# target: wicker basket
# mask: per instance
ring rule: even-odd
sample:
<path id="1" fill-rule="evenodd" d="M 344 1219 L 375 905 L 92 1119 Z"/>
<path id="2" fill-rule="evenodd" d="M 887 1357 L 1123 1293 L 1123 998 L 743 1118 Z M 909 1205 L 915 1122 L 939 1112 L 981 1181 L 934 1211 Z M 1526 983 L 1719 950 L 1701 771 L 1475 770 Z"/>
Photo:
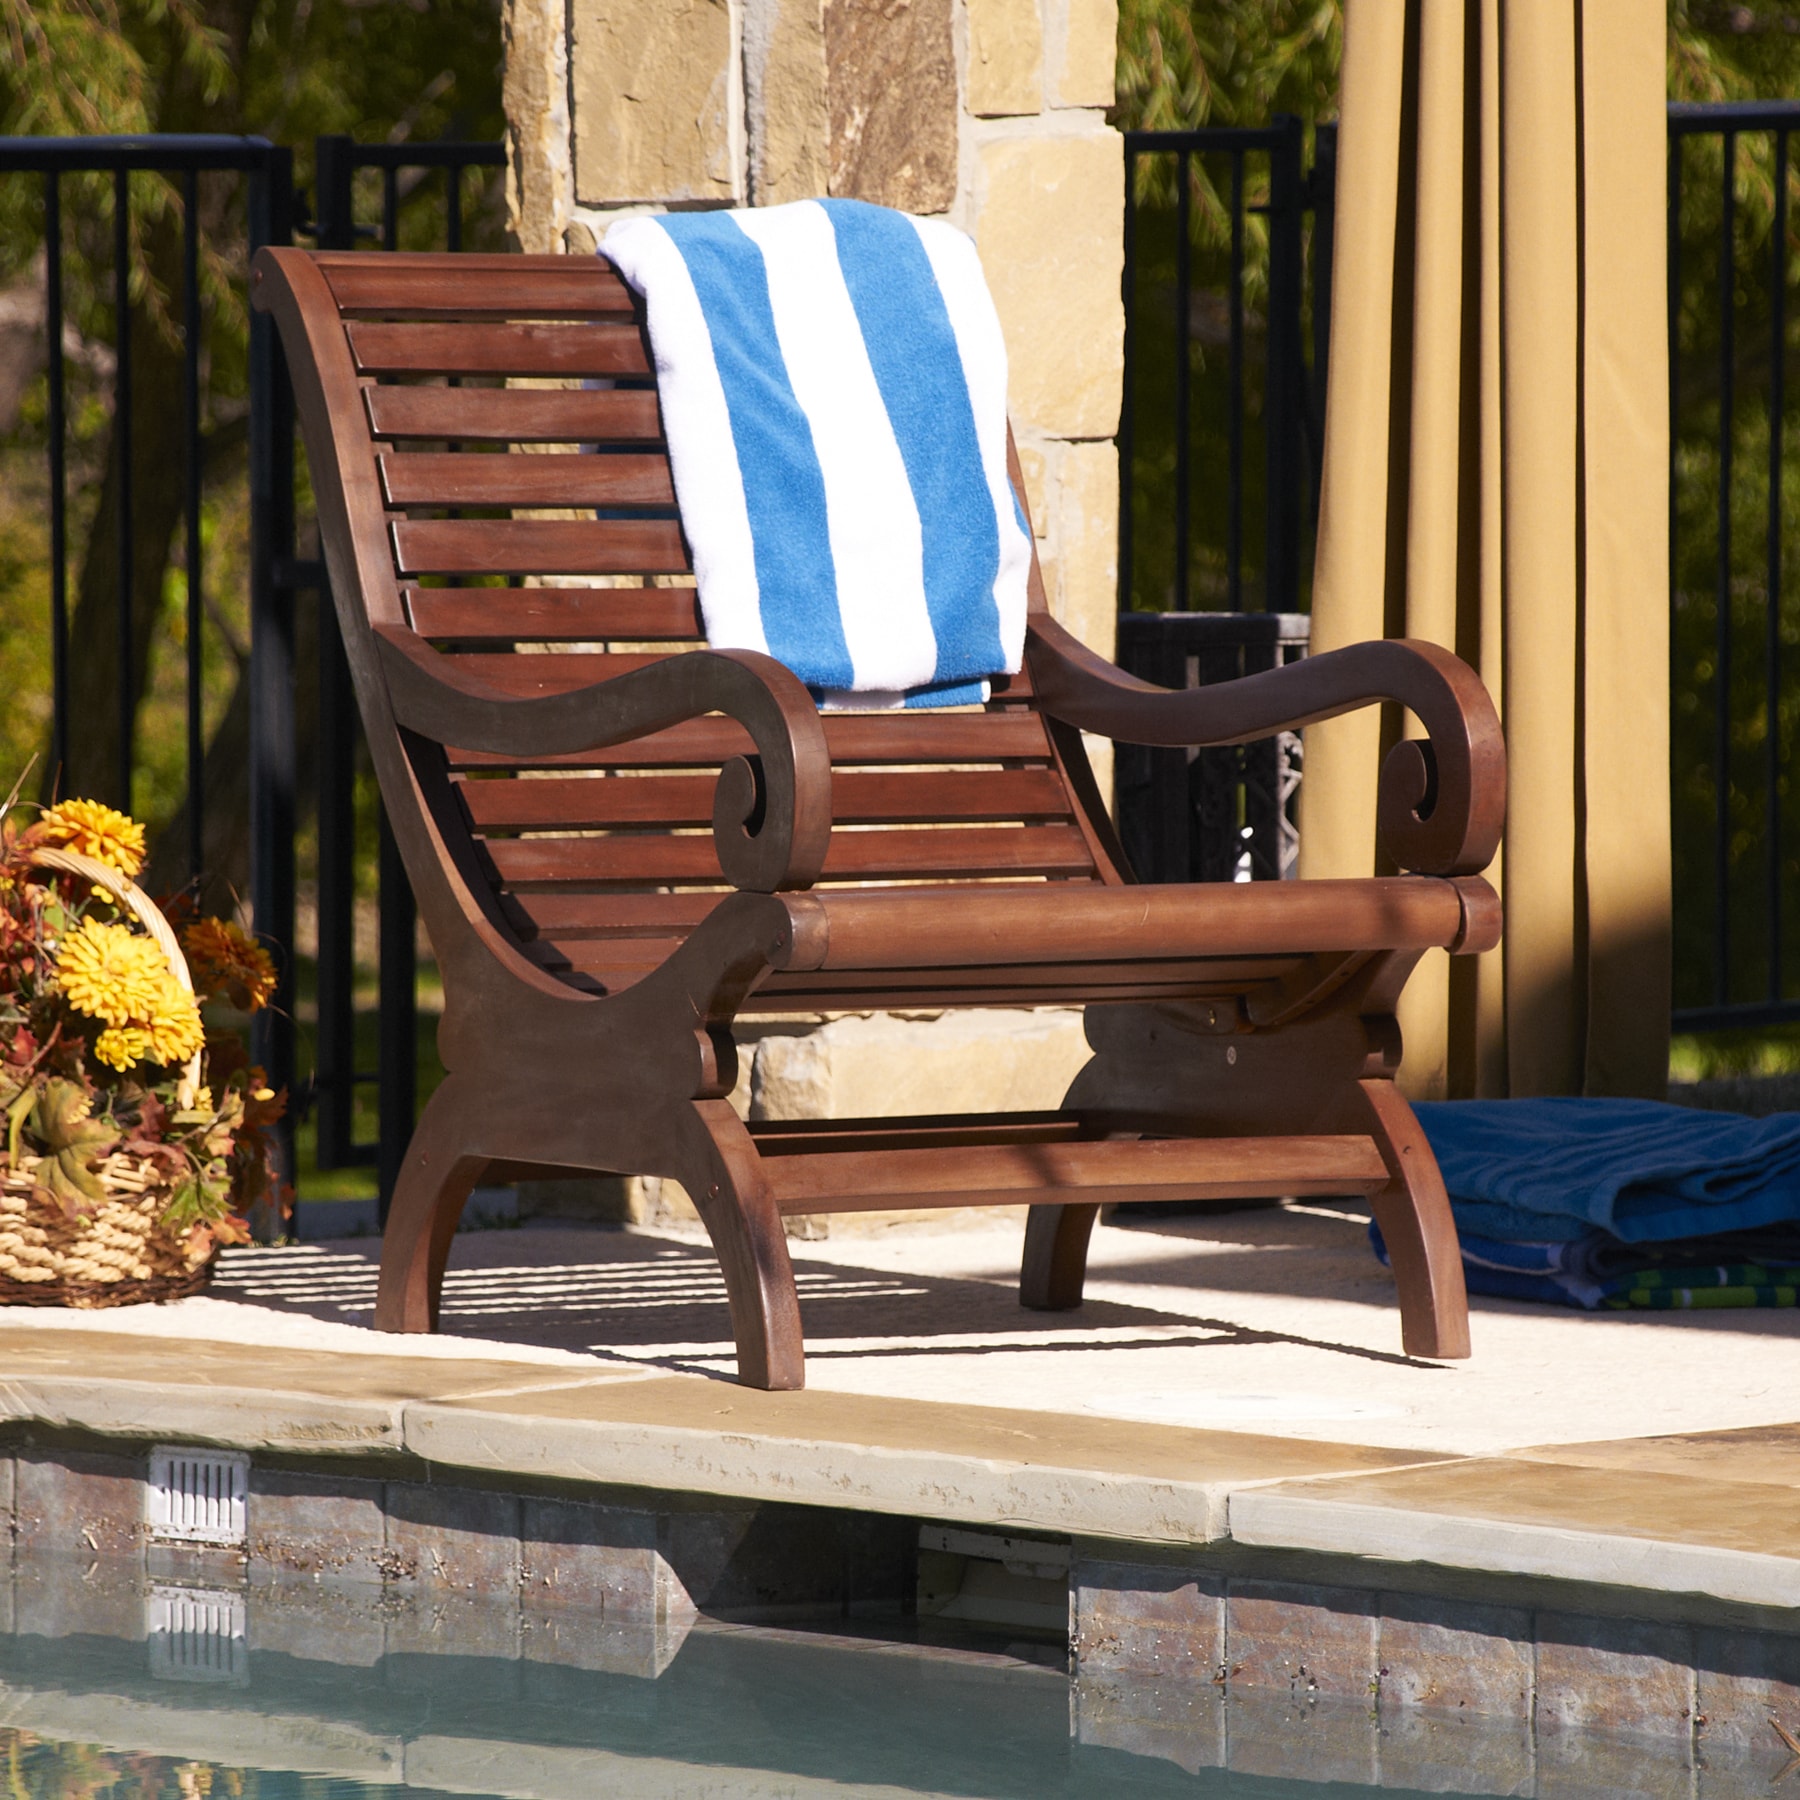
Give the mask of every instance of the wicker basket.
<path id="1" fill-rule="evenodd" d="M 168 1178 L 149 1161 L 114 1152 L 90 1165 L 107 1192 L 108 1200 L 71 1218 L 59 1202 L 35 1181 L 38 1156 L 0 1157 L 0 1303 L 95 1308 L 171 1299 L 201 1291 L 211 1279 L 212 1246 L 192 1257 L 185 1232 L 172 1232 L 160 1224 L 174 1192 Z M 83 878 L 111 893 L 141 921 L 165 954 L 180 986 L 192 992 L 192 980 L 175 934 L 148 895 L 107 865 L 70 851 L 46 847 L 33 852 L 35 863 Z M 178 1104 L 191 1104 L 199 1088 L 200 1058 L 197 1053 L 184 1069 L 178 1087 Z"/>

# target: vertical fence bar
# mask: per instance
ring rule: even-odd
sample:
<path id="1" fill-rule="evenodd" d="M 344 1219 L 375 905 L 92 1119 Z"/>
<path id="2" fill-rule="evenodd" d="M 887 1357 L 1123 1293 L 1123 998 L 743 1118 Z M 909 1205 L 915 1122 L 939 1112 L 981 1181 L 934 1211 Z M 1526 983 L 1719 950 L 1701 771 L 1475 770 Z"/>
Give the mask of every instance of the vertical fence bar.
<path id="1" fill-rule="evenodd" d="M 1244 194 L 1245 152 L 1236 146 L 1231 150 L 1230 233 L 1230 266 L 1228 296 L 1229 353 L 1227 551 L 1227 605 L 1232 612 L 1242 611 L 1244 400 L 1243 361 Z"/>
<path id="2" fill-rule="evenodd" d="M 464 164 L 454 163 L 446 168 L 446 249 L 453 254 L 462 251 L 463 222 L 462 209 L 462 179 Z"/>
<path id="3" fill-rule="evenodd" d="M 1183 146 L 1175 151 L 1177 187 L 1176 293 L 1176 362 L 1175 533 L 1174 611 L 1189 611 L 1191 500 L 1191 317 L 1192 295 L 1190 150 Z"/>
<path id="4" fill-rule="evenodd" d="M 52 798 L 60 796 L 67 763 L 70 701 L 67 587 L 66 454 L 66 415 L 64 337 L 63 254 L 59 174 L 52 169 L 43 175 L 46 258 L 46 307 L 48 406 L 52 676 L 51 766 L 45 788 Z"/>
<path id="5" fill-rule="evenodd" d="M 1328 389 L 1331 294 L 1335 239 L 1335 195 L 1337 128 L 1334 123 L 1315 126 L 1312 168 L 1309 175 L 1307 200 L 1313 213 L 1310 263 L 1311 285 L 1312 361 L 1307 412 L 1311 458 L 1311 517 L 1316 528 L 1322 487 L 1325 418 Z"/>
<path id="6" fill-rule="evenodd" d="M 1290 613 L 1298 608 L 1301 465 L 1299 443 L 1301 420 L 1301 305 L 1302 293 L 1301 174 L 1302 128 L 1297 117 L 1282 114 L 1275 122 L 1280 134 L 1270 151 L 1268 317 L 1264 404 L 1265 454 L 1265 611 Z"/>
<path id="7" fill-rule="evenodd" d="M 383 212 L 382 245 L 385 251 L 392 252 L 398 249 L 398 169 L 391 165 L 382 170 L 383 196 Z"/>
<path id="8" fill-rule="evenodd" d="M 186 504 L 186 696 L 189 874 L 197 882 L 204 867 L 204 786 L 202 520 L 202 428 L 200 374 L 201 307 L 199 285 L 198 173 L 190 168 L 184 181 L 183 263 L 184 277 L 184 377 L 187 436 Z"/>
<path id="9" fill-rule="evenodd" d="M 317 1015 L 313 1079 L 317 1166 L 322 1170 L 342 1167 L 358 1159 L 354 1135 L 356 1081 L 355 1028 L 355 769 L 360 727 L 349 668 L 327 574 L 316 594 L 318 625 L 319 746 L 316 781 L 317 833 L 317 956 L 315 972 Z M 321 250 L 349 250 L 355 247 L 354 197 L 355 143 L 348 135 L 329 135 L 315 141 L 315 165 L 318 196 L 317 243 Z"/>
<path id="10" fill-rule="evenodd" d="M 1714 880 L 1716 917 L 1714 986 L 1716 1005 L 1724 1006 L 1729 1000 L 1730 938 L 1730 709 L 1732 630 L 1731 609 L 1731 490 L 1733 471 L 1735 344 L 1735 170 L 1737 134 L 1729 130 L 1723 134 L 1719 282 L 1720 326 L 1719 476 L 1718 481 L 1715 646 L 1716 715 L 1714 752 L 1715 756 Z"/>
<path id="11" fill-rule="evenodd" d="M 1121 611 L 1131 608 L 1134 593 L 1133 536 L 1135 332 L 1134 325 L 1137 215 L 1136 194 L 1136 151 L 1127 143 L 1124 155 L 1125 183 L 1123 230 L 1122 304 L 1126 325 L 1123 342 L 1122 386 L 1118 441 L 1119 470 L 1118 563 L 1118 598 Z"/>
<path id="12" fill-rule="evenodd" d="M 1782 484 L 1785 389 L 1786 269 L 1788 131 L 1779 129 L 1775 134 L 1774 203 L 1771 262 L 1771 388 L 1769 404 L 1766 645 L 1765 654 L 1765 740 L 1766 760 L 1765 862 L 1768 947 L 1767 999 L 1777 1003 L 1783 995 L 1781 776 L 1780 692 L 1782 668 Z"/>
<path id="13" fill-rule="evenodd" d="M 115 519 L 117 567 L 116 624 L 118 671 L 117 712 L 118 751 L 117 778 L 118 806 L 127 813 L 131 812 L 135 712 L 133 596 L 134 556 L 131 327 L 129 298 L 130 258 L 129 173 L 121 166 L 114 175 L 115 330 L 116 334 L 115 391 L 113 435 L 117 474 Z"/>
<path id="14" fill-rule="evenodd" d="M 1668 146 L 1668 217 L 1667 222 L 1668 268 L 1669 411 L 1668 488 L 1670 563 L 1669 614 L 1670 618 L 1671 693 L 1674 688 L 1678 640 L 1676 624 L 1681 577 L 1675 551 L 1678 540 L 1678 436 L 1680 377 L 1682 152 L 1683 137 L 1671 135 Z"/>
<path id="15" fill-rule="evenodd" d="M 276 959 L 278 978 L 273 1002 L 253 1019 L 253 1053 L 275 1087 L 294 1092 L 294 835 L 293 590 L 277 568 L 291 569 L 294 543 L 293 398 L 272 322 L 266 314 L 251 313 L 249 442 L 251 514 L 251 884 L 255 929 Z M 292 152 L 272 147 L 250 179 L 249 253 L 291 237 Z M 283 1121 L 276 1148 L 283 1180 L 295 1178 L 291 1118 Z"/>

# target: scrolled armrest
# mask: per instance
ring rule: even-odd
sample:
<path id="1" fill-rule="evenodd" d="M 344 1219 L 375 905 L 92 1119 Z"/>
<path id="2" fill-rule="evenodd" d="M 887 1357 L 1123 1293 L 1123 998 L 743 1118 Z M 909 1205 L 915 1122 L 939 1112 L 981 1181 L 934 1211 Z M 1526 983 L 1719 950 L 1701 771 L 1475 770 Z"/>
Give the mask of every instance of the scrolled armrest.
<path id="1" fill-rule="evenodd" d="M 724 764 L 715 793 L 712 822 L 719 859 L 725 878 L 744 891 L 769 893 L 810 886 L 822 868 L 831 830 L 830 762 L 822 725 L 808 691 L 785 666 L 756 651 L 689 651 L 571 692 L 520 698 L 481 682 L 407 630 L 377 625 L 375 633 L 392 708 L 399 726 L 439 744 L 485 753 L 537 757 L 597 750 L 710 713 L 724 713 L 746 727 L 756 747 L 755 758 L 736 757 Z"/>
<path id="2" fill-rule="evenodd" d="M 1382 766 L 1378 788 L 1378 830 L 1397 866 L 1423 874 L 1471 875 L 1486 867 L 1499 843 L 1505 811 L 1505 747 L 1497 714 L 1481 681 L 1465 663 L 1439 646 L 1418 640 L 1378 640 L 1312 656 L 1294 664 L 1199 689 L 1171 690 L 1138 680 L 1101 658 L 1049 618 L 1034 614 L 1026 653 L 1042 710 L 1071 725 L 1128 743 L 1187 747 L 1236 744 L 1297 728 L 1383 701 L 1398 702 L 1418 716 L 1429 737 L 1395 744 Z"/>

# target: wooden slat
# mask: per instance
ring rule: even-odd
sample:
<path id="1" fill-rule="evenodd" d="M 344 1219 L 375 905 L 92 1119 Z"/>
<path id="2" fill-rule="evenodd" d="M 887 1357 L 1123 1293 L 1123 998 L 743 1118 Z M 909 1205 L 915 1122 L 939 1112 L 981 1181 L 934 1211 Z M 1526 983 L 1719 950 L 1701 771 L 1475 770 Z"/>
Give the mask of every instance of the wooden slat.
<path id="1" fill-rule="evenodd" d="M 510 317 L 556 317 L 633 316 L 632 294 L 609 264 L 598 258 L 459 255 L 452 275 L 440 257 L 422 261 L 401 253 L 374 258 L 361 254 L 317 258 L 343 313 L 399 313 L 418 318 L 463 317 L 486 311 Z"/>
<path id="2" fill-rule="evenodd" d="M 649 587 L 582 589 L 533 587 L 529 588 L 411 588 L 405 593 L 414 628 L 426 637 L 467 641 L 557 641 L 652 640 L 693 641 L 704 637 L 696 589 Z"/>
<path id="3" fill-rule="evenodd" d="M 920 879 L 980 875 L 1076 875 L 1091 872 L 1092 864 L 1082 835 L 1070 826 L 834 832 L 824 866 L 823 879 Z M 489 841 L 486 848 L 502 881 L 508 886 L 640 882 L 714 882 L 721 878 L 711 832 L 690 836 L 655 835 Z"/>
<path id="4" fill-rule="evenodd" d="M 648 375 L 651 371 L 640 331 L 634 323 L 352 322 L 345 329 L 360 372 L 384 374 L 585 378 Z"/>
<path id="5" fill-rule="evenodd" d="M 599 390 L 461 388 L 389 385 L 364 388 L 372 432 L 377 438 L 475 442 L 622 443 L 657 442 L 663 437 L 658 394 L 651 388 Z"/>
<path id="6" fill-rule="evenodd" d="M 684 572 L 689 565 L 679 523 L 673 520 L 512 520 L 395 520 L 391 526 L 397 570 L 402 574 L 580 574 Z"/>
<path id="7" fill-rule="evenodd" d="M 906 764 L 1047 761 L 1050 753 L 1044 724 L 1030 712 L 935 715 L 914 711 L 884 715 L 826 715 L 822 721 L 834 768 L 864 764 Z M 731 720 L 707 718 L 690 721 L 612 749 L 532 760 L 451 749 L 448 754 L 452 768 L 715 767 L 728 757 L 749 753 L 754 747 L 747 731 Z"/>
<path id="8" fill-rule="evenodd" d="M 556 454 L 388 454 L 378 458 L 388 503 L 397 506 L 466 507 L 575 507 L 674 506 L 675 495 L 666 455 Z"/>
<path id="9" fill-rule="evenodd" d="M 747 1127 L 763 1158 L 815 1154 L 826 1151 L 909 1149 L 975 1144 L 1069 1142 L 1092 1136 L 1079 1114 L 1059 1111 L 1018 1112 L 1014 1113 L 966 1113 L 830 1120 L 754 1121 Z"/>
<path id="10" fill-rule="evenodd" d="M 764 1158 L 763 1171 L 783 1212 L 850 1211 L 902 1206 L 959 1205 L 1008 1193 L 1024 1201 L 1244 1198 L 1373 1193 L 1388 1183 L 1387 1167 L 1370 1137 L 1317 1135 L 1270 1138 L 1144 1140 L 868 1150 Z"/>
<path id="11" fill-rule="evenodd" d="M 660 776 L 466 781 L 459 787 L 472 824 L 481 832 L 555 828 L 588 829 L 627 824 L 701 825 L 710 823 L 717 781 L 711 776 Z M 1068 816 L 1071 807 L 1060 779 L 1050 770 L 964 772 L 935 770 L 912 772 L 847 772 L 833 776 L 832 813 L 836 824 L 883 824 L 986 821 Z M 521 657 L 510 660 L 536 663 L 589 661 L 585 658 Z"/>
<path id="12" fill-rule="evenodd" d="M 524 939 L 553 938 L 564 947 L 589 939 L 637 937 L 680 937 L 698 925 L 723 898 L 723 894 L 696 892 L 636 894 L 575 894 L 551 892 L 504 896 L 502 903 L 515 928 Z"/>
<path id="13" fill-rule="evenodd" d="M 575 691 L 665 659 L 656 653 L 581 654 L 529 653 L 458 653 L 453 659 L 457 667 L 501 692 L 526 697 Z"/>

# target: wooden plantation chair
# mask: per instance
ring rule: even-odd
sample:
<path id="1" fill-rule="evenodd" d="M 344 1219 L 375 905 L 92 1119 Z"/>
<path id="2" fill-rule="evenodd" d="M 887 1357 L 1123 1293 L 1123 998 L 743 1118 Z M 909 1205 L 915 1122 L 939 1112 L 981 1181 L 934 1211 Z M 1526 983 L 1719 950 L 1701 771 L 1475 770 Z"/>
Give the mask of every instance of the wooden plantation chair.
<path id="1" fill-rule="evenodd" d="M 1049 1311 L 1080 1304 L 1089 1231 L 1103 1201 L 1325 1195 L 1367 1195 L 1391 1249 L 1407 1351 L 1434 1358 L 1469 1353 L 1457 1233 L 1429 1145 L 1397 1088 L 1396 998 L 1424 950 L 1476 953 L 1498 942 L 1500 907 L 1481 875 L 1501 832 L 1505 761 L 1495 711 L 1471 670 L 1428 643 L 1373 642 L 1202 691 L 1170 692 L 1135 681 L 1084 648 L 1049 617 L 1034 563 L 1027 667 L 979 711 L 819 715 L 801 682 L 767 655 L 705 648 L 693 587 L 650 583 L 689 569 L 640 319 L 629 291 L 597 257 L 355 255 L 267 248 L 255 260 L 253 302 L 278 320 L 298 399 L 329 571 L 380 788 L 444 977 L 443 1082 L 423 1112 L 391 1204 L 375 1320 L 384 1330 L 432 1330 L 451 1237 L 466 1197 L 482 1175 L 603 1171 L 674 1177 L 694 1200 L 723 1267 L 742 1382 L 780 1390 L 803 1385 L 802 1335 L 783 1214 L 1029 1201 L 1020 1299 Z M 1134 886 L 1081 749 L 1081 730 L 1164 747 L 1242 743 L 1386 699 L 1411 709 L 1429 740 L 1398 744 L 1381 772 L 1380 831 L 1400 877 L 1353 881 Z M 752 999 L 757 1012 L 1085 1004 L 1093 1058 L 1054 1113 L 744 1124 L 727 1101 L 738 1072 L 732 1020 Z M 522 585 L 542 575 L 594 585 Z"/>

